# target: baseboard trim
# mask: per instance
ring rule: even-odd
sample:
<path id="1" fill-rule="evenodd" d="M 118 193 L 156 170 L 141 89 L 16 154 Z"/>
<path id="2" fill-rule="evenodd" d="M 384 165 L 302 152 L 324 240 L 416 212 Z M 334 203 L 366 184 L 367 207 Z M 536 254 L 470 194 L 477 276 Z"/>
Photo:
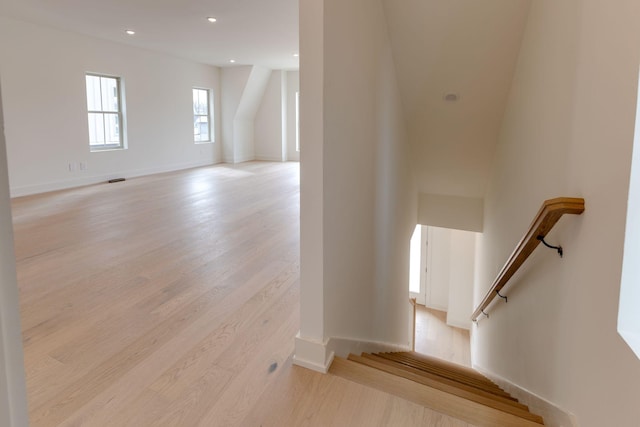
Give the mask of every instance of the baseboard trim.
<path id="1" fill-rule="evenodd" d="M 516 398 L 523 404 L 528 406 L 531 412 L 542 416 L 544 420 L 545 426 L 554 427 L 579 427 L 577 417 L 573 414 L 561 408 L 536 394 L 513 383 L 506 379 L 492 373 L 473 363 L 473 368 L 487 377 L 509 394 Z"/>
<path id="2" fill-rule="evenodd" d="M 295 339 L 295 353 L 293 357 L 293 363 L 302 367 L 326 374 L 328 371 L 335 356 L 346 358 L 351 353 L 360 355 L 364 352 L 372 353 L 381 352 L 397 352 L 412 351 L 409 345 L 404 346 L 391 343 L 331 337 L 329 340 L 321 341 L 302 337 L 299 332 Z"/>
<path id="3" fill-rule="evenodd" d="M 210 161 L 193 162 L 169 165 L 165 166 L 134 170 L 125 170 L 107 174 L 93 175 L 87 175 L 71 179 L 54 181 L 40 184 L 12 187 L 10 191 L 12 198 L 68 189 L 95 184 L 108 181 L 110 179 L 122 177 L 131 178 L 188 169 L 199 167 L 209 166 L 219 163 Z M 84 172 L 76 172 L 79 174 Z"/>
<path id="4" fill-rule="evenodd" d="M 328 350 L 328 342 L 316 340 L 302 336 L 299 332 L 295 338 L 295 353 L 293 357 L 293 364 L 318 372 L 325 374 L 327 373 L 334 358 L 334 353 Z"/>
<path id="5" fill-rule="evenodd" d="M 288 160 L 283 160 L 282 157 L 270 156 L 266 156 L 256 155 L 255 158 L 256 161 L 278 162 L 285 162 Z"/>

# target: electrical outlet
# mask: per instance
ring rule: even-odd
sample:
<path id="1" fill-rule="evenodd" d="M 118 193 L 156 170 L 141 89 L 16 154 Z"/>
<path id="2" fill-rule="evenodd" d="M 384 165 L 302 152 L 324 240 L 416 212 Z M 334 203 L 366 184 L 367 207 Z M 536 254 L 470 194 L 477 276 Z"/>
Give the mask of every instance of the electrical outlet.
<path id="1" fill-rule="evenodd" d="M 76 163 L 74 162 L 69 162 L 68 164 L 68 168 L 69 172 L 74 172 L 76 169 Z"/>

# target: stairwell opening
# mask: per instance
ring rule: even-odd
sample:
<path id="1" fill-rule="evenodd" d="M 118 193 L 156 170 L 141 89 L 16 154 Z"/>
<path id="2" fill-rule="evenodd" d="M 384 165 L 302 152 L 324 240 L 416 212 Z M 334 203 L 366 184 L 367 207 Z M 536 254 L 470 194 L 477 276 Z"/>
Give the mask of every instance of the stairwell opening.
<path id="1" fill-rule="evenodd" d="M 415 326 L 415 348 L 417 352 L 440 358 L 448 361 L 470 366 L 470 344 L 469 331 L 471 327 L 470 314 L 473 310 L 473 286 L 475 278 L 475 260 L 477 233 L 447 228 L 418 225 L 411 240 L 410 287 L 410 297 L 417 300 Z"/>

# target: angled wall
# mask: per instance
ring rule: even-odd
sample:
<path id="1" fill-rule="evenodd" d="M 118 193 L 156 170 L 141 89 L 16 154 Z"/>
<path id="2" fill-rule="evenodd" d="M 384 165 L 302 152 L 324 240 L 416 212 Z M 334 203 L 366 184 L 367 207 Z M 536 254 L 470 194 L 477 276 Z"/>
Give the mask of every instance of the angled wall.
<path id="1" fill-rule="evenodd" d="M 224 161 L 228 163 L 237 163 L 256 159 L 256 117 L 272 77 L 272 70 L 258 66 L 225 67 L 222 71 L 222 96 L 223 152 Z M 280 126 L 281 120 L 276 120 L 275 126 Z M 268 139 L 272 133 L 268 132 Z"/>
<path id="2" fill-rule="evenodd" d="M 235 130 L 234 121 L 247 83 L 252 70 L 251 66 L 228 67 L 221 69 L 221 85 L 222 89 L 221 98 L 221 110 L 223 150 L 223 158 L 225 163 L 235 163 Z"/>
<path id="3" fill-rule="evenodd" d="M 270 161 L 287 161 L 286 152 L 283 152 L 283 140 L 287 137 L 286 133 L 287 129 L 286 100 L 287 81 L 286 80 L 287 72 L 283 71 L 272 71 L 270 78 L 255 119 L 255 156 L 256 160 Z"/>
<path id="4" fill-rule="evenodd" d="M 531 8 L 516 71 L 503 121 L 493 174 L 485 200 L 483 234 L 481 238 L 478 283 L 474 300 L 478 302 L 527 228 L 544 199 L 561 196 L 585 197 L 587 209 L 582 216 L 563 218 L 548 237 L 549 242 L 563 245 L 566 254 L 561 260 L 554 251 L 539 247 L 505 291 L 510 301 L 490 308 L 490 318 L 481 320 L 474 328 L 473 360 L 476 365 L 553 403 L 576 416 L 581 427 L 636 426 L 640 417 L 637 398 L 640 394 L 640 362 L 617 332 L 617 321 L 630 165 L 633 141 L 640 54 L 640 3 L 634 0 L 607 2 L 596 0 L 568 1 L 534 0 Z M 560 425 L 550 418 L 549 425 Z"/>

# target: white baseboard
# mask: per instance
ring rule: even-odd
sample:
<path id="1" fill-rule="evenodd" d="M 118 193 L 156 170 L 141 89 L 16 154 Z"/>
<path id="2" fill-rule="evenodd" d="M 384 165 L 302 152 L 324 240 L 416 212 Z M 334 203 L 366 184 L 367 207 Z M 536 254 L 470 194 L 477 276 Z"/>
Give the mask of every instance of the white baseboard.
<path id="1" fill-rule="evenodd" d="M 276 162 L 284 162 L 286 161 L 281 158 L 283 157 L 269 156 L 264 156 L 256 155 L 255 158 L 256 161 Z"/>
<path id="2" fill-rule="evenodd" d="M 532 413 L 542 416 L 544 420 L 545 426 L 554 427 L 579 427 L 578 421 L 576 416 L 541 397 L 517 385 L 474 364 L 473 368 L 484 375 L 512 396 L 519 400 L 520 403 L 527 405 Z"/>
<path id="3" fill-rule="evenodd" d="M 326 374 L 334 358 L 334 353 L 328 350 L 328 341 L 320 341 L 304 337 L 303 337 L 298 333 L 295 339 L 295 353 L 293 357 L 293 364 L 321 373 Z"/>
<path id="4" fill-rule="evenodd" d="M 75 172 L 84 176 L 75 177 L 71 179 L 61 180 L 38 184 L 14 187 L 10 188 L 11 197 L 18 197 L 73 188 L 105 182 L 110 179 L 122 177 L 130 178 L 175 171 L 212 165 L 217 163 L 209 161 L 200 161 L 196 162 L 183 163 L 143 169 L 117 171 L 112 173 L 99 175 L 87 175 L 82 172 Z"/>
<path id="5" fill-rule="evenodd" d="M 239 157 L 234 159 L 234 164 L 241 163 L 252 161 L 253 161 L 256 159 L 254 155 L 248 155 L 250 156 L 245 156 Z"/>
<path id="6" fill-rule="evenodd" d="M 331 338 L 323 342 L 302 337 L 299 332 L 295 339 L 295 353 L 293 357 L 293 364 L 322 373 L 327 373 L 335 356 L 346 358 L 351 353 L 359 355 L 363 353 L 411 351 L 410 345 L 404 346 L 390 343 L 340 338 Z"/>

